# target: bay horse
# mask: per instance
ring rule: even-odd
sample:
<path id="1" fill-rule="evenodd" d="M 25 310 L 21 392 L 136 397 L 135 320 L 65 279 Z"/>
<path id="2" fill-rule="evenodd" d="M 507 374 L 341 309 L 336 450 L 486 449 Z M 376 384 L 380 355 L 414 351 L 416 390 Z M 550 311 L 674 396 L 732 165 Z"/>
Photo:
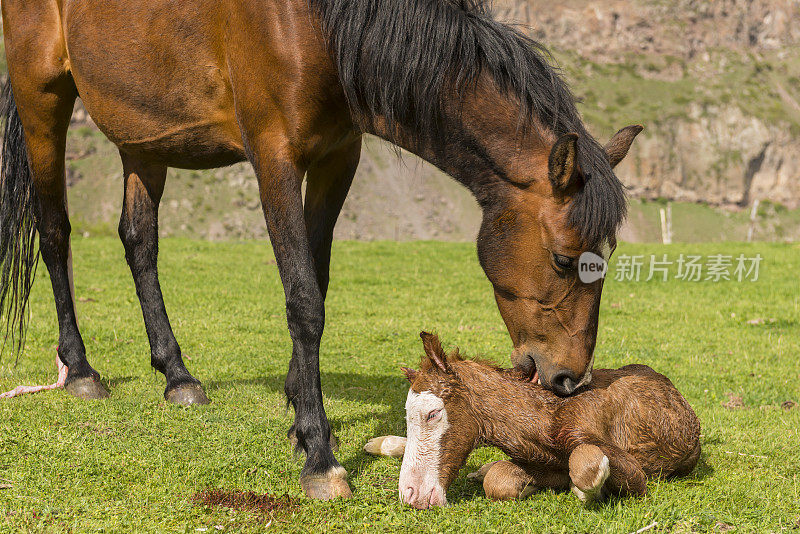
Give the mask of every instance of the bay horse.
<path id="1" fill-rule="evenodd" d="M 10 83 L 6 90 L 0 211 L 2 279 L 0 302 L 18 351 L 25 331 L 25 310 L 39 252 L 50 274 L 59 327 L 58 356 L 68 368 L 65 390 L 84 399 L 108 396 L 90 363 L 76 322 L 69 270 L 70 248 L 64 164 L 66 133 L 77 96 L 99 128 L 119 149 L 124 175 L 124 195 L 119 231 L 141 306 L 154 368 L 166 375 L 165 399 L 182 404 L 209 402 L 202 387 L 185 366 L 164 305 L 157 271 L 158 211 L 168 167 L 205 169 L 249 160 L 257 177 L 264 214 L 286 298 L 286 316 L 293 349 L 284 390 L 296 413 L 290 433 L 307 456 L 300 483 L 307 495 L 323 499 L 351 495 L 344 470 L 333 455 L 329 423 L 323 405 L 319 365 L 333 228 L 358 166 L 362 136 L 368 132 L 421 156 L 472 190 L 484 214 L 477 242 L 478 255 L 515 348 L 511 359 L 535 381 L 566 395 L 590 381 L 602 283 L 582 284 L 576 276 L 577 257 L 584 251 L 598 252 L 613 241 L 626 211 L 625 191 L 612 169 L 624 157 L 641 126 L 625 127 L 604 148 L 586 131 L 567 85 L 548 63 L 545 49 L 517 30 L 494 20 L 482 0 L 3 0 L 2 11 Z"/>
<path id="2" fill-rule="evenodd" d="M 520 379 L 519 373 L 483 362 L 463 359 L 457 350 L 446 355 L 437 336 L 422 331 L 424 352 L 419 370 L 402 369 L 411 385 L 406 404 L 407 440 L 393 435 L 374 439 L 365 446 L 366 452 L 403 458 L 399 482 L 400 497 L 406 503 L 417 508 L 446 505 L 446 492 L 478 442 L 496 446 L 509 455 L 510 459 L 489 463 L 467 477 L 482 482 L 487 497 L 494 500 L 517 500 L 545 488 L 564 490 L 570 488 L 586 505 L 598 502 L 610 495 L 645 495 L 648 478 L 689 475 L 700 459 L 700 423 L 691 407 L 668 378 L 643 365 L 628 365 L 618 369 L 595 369 L 592 382 L 570 397 L 561 397 L 537 384 L 532 384 Z"/>

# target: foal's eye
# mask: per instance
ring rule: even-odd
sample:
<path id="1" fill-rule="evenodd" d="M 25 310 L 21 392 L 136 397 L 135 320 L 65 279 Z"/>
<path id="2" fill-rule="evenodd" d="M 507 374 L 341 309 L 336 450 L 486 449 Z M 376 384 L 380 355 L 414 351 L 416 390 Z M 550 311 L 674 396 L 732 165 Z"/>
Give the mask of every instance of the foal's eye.
<path id="1" fill-rule="evenodd" d="M 434 419 L 438 418 L 441 413 L 441 409 L 437 409 L 430 412 L 427 416 L 426 421 L 429 422 L 433 421 Z"/>
<path id="2" fill-rule="evenodd" d="M 575 269 L 576 258 L 561 255 L 553 253 L 553 259 L 554 263 L 559 270 L 565 271 L 569 271 Z"/>

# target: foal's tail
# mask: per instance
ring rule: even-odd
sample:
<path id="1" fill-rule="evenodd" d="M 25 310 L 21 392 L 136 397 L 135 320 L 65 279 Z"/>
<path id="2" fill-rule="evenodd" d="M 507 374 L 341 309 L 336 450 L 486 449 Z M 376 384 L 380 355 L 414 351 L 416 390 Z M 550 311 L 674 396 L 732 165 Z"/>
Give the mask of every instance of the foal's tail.
<path id="1" fill-rule="evenodd" d="M 23 346 L 27 324 L 26 312 L 39 255 L 35 240 L 37 231 L 35 222 L 37 204 L 22 125 L 15 102 L 10 82 L 6 82 L 0 97 L 0 112 L 4 121 L 4 133 L 2 141 L 2 162 L 0 168 L 0 316 L 5 324 L 2 347 L 10 339 L 13 351 L 19 355 Z"/>

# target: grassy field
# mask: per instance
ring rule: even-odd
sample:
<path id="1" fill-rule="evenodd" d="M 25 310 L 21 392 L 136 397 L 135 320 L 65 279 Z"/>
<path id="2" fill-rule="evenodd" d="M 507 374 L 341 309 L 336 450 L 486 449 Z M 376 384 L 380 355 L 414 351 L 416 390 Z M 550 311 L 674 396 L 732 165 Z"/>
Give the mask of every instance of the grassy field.
<path id="1" fill-rule="evenodd" d="M 419 513 L 403 507 L 396 496 L 400 462 L 366 456 L 361 446 L 375 434 L 404 434 L 403 405 L 408 386 L 397 368 L 419 363 L 419 329 L 436 329 L 445 344 L 507 364 L 510 344 L 471 244 L 336 242 L 321 365 L 327 412 L 342 444 L 338 457 L 350 474 L 353 500 L 324 503 L 303 500 L 297 482 L 302 462 L 294 458 L 284 434 L 291 423 L 281 390 L 290 350 L 284 315 L 282 290 L 269 247 L 265 242 L 216 243 L 171 239 L 161 241 L 161 277 L 172 322 L 192 370 L 205 383 L 213 404 L 187 409 L 166 404 L 162 397 L 164 379 L 149 368 L 149 351 L 131 278 L 124 262 L 122 246 L 114 239 L 78 237 L 74 243 L 79 318 L 91 361 L 105 378 L 113 396 L 103 402 L 82 402 L 57 391 L 0 402 L 0 531 L 103 532 L 223 532 L 272 530 L 294 532 L 346 531 L 365 532 L 631 532 L 656 522 L 652 532 L 780 531 L 800 528 L 800 408 L 783 409 L 785 400 L 800 401 L 800 245 L 620 245 L 616 255 L 742 254 L 764 256 L 758 282 L 606 281 L 596 362 L 599 368 L 642 362 L 670 376 L 696 410 L 703 424 L 701 464 L 690 478 L 650 484 L 646 498 L 613 501 L 594 510 L 584 510 L 572 494 L 545 492 L 518 503 L 492 503 L 462 474 L 449 490 L 449 508 Z M 49 285 L 42 267 L 34 292 L 28 346 L 17 367 L 7 354 L 0 363 L 0 390 L 23 382 L 52 381 L 57 333 Z M 192 503 L 192 494 L 210 488 L 237 489 L 296 497 L 294 503 L 267 513 L 205 507 Z M 471 455 L 467 470 L 503 455 L 486 447 Z M 725 407 L 731 396 L 741 398 L 742 408 Z"/>

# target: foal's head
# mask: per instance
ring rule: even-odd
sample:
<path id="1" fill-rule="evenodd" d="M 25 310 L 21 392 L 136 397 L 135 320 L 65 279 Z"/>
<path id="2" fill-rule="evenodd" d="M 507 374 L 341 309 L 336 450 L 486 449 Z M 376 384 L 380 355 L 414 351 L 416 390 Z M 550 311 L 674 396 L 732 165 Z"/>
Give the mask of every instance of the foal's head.
<path id="1" fill-rule="evenodd" d="M 544 136 L 528 150 L 509 158 L 508 175 L 510 183 L 485 211 L 478 241 L 478 254 L 485 273 L 493 285 L 496 301 L 514 344 L 513 363 L 547 388 L 566 396 L 590 381 L 598 323 L 603 278 L 584 283 L 579 275 L 581 254 L 590 252 L 606 259 L 615 245 L 618 226 L 623 219 L 626 205 L 623 190 L 612 170 L 625 156 L 635 136 L 643 129 L 639 126 L 629 126 L 616 134 L 604 148 L 585 134 L 568 133 L 558 137 Z"/>
<path id="2" fill-rule="evenodd" d="M 419 371 L 406 368 L 402 369 L 411 384 L 406 403 L 407 441 L 399 481 L 399 493 L 402 501 L 416 508 L 426 508 L 446 505 L 446 492 L 478 441 L 480 431 L 477 419 L 473 414 L 466 391 L 453 370 L 452 364 L 461 361 L 457 351 L 448 356 L 444 352 L 437 336 L 423 332 L 421 335 L 425 352 Z"/>

